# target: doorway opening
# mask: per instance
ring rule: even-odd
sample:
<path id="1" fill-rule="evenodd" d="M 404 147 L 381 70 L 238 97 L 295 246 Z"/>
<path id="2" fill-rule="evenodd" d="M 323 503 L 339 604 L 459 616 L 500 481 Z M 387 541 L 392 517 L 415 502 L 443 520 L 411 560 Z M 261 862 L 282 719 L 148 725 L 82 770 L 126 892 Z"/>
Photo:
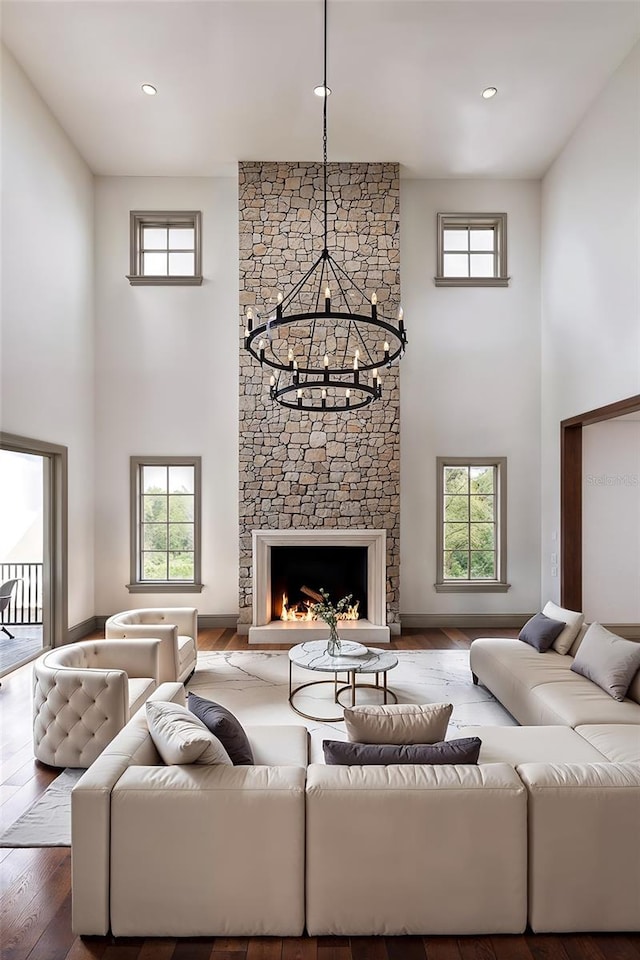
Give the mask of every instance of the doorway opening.
<path id="1" fill-rule="evenodd" d="M 66 507 L 67 451 L 65 447 L 0 433 L 0 676 L 33 659 L 46 649 L 67 641 L 66 553 Z"/>

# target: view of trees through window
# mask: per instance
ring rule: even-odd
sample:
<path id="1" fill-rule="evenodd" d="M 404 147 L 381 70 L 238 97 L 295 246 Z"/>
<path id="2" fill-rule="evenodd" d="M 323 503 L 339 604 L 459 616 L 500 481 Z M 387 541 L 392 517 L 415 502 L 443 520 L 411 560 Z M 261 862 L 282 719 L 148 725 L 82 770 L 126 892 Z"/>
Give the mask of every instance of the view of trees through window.
<path id="1" fill-rule="evenodd" d="M 496 467 L 492 465 L 482 466 L 444 466 L 444 560 L 443 571 L 445 580 L 493 580 L 497 579 L 496 548 Z"/>
<path id="2" fill-rule="evenodd" d="M 143 581 L 195 581 L 195 468 L 190 465 L 171 466 L 157 465 L 142 465 L 141 471 L 140 493 L 141 497 L 140 516 L 141 569 L 139 578 Z"/>

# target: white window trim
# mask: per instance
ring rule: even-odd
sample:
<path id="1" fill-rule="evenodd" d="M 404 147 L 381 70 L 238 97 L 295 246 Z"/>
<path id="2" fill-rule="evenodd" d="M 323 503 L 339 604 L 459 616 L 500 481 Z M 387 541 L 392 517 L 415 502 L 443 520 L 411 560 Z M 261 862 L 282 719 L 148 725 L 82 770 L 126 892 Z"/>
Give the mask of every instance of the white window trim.
<path id="1" fill-rule="evenodd" d="M 186 593 L 201 592 L 203 588 L 201 580 L 201 457 L 151 456 L 131 456 L 130 461 L 130 583 L 126 585 L 130 593 Z M 140 515 L 140 481 L 142 466 L 194 466 L 194 581 L 144 581 L 140 579 L 141 552 L 140 547 L 141 522 Z"/>
<path id="2" fill-rule="evenodd" d="M 507 268 L 507 213 L 437 213 L 437 262 L 434 282 L 437 287 L 507 287 L 510 280 Z M 491 226 L 495 231 L 497 249 L 495 253 L 495 261 L 496 275 L 492 277 L 444 277 L 444 230 L 457 227 L 482 227 Z"/>
<path id="3" fill-rule="evenodd" d="M 127 277 L 131 285 L 202 285 L 202 272 L 201 211 L 130 211 L 130 271 Z M 194 228 L 194 275 L 143 275 L 142 270 L 142 256 L 141 241 L 143 228 L 151 226 L 164 227 L 168 225 L 188 226 Z"/>
<path id="4" fill-rule="evenodd" d="M 437 457 L 436 494 L 437 498 L 436 515 L 436 581 L 434 586 L 437 593 L 484 593 L 507 592 L 511 585 L 507 581 L 507 461 L 505 457 Z M 444 468 L 448 466 L 492 466 L 496 468 L 497 524 L 497 566 L 498 578 L 494 580 L 444 580 Z"/>

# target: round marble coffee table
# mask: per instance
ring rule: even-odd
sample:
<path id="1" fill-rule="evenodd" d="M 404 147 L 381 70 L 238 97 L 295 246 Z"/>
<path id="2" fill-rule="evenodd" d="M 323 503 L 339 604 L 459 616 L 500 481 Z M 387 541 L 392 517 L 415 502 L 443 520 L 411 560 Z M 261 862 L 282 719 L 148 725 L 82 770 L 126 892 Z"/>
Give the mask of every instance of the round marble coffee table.
<path id="1" fill-rule="evenodd" d="M 366 687 L 381 691 L 383 695 L 383 703 L 387 703 L 390 696 L 397 703 L 397 695 L 387 687 L 387 672 L 398 664 L 398 659 L 393 653 L 373 648 L 368 648 L 352 641 L 342 641 L 343 653 L 337 657 L 332 657 L 326 654 L 327 639 L 304 642 L 289 649 L 289 703 L 293 710 L 306 719 L 329 722 L 341 721 L 344 717 L 318 717 L 303 712 L 294 705 L 293 699 L 302 689 L 323 684 L 334 684 L 334 702 L 342 706 L 339 697 L 346 690 L 351 690 L 351 706 L 355 705 L 357 689 Z M 293 688 L 292 671 L 294 664 L 308 670 L 334 674 L 333 679 L 309 681 Z M 375 674 L 375 682 L 357 682 L 355 677 L 360 674 Z M 345 672 L 348 676 L 348 683 L 339 686 L 338 674 Z M 380 685 L 380 674 L 384 681 Z"/>

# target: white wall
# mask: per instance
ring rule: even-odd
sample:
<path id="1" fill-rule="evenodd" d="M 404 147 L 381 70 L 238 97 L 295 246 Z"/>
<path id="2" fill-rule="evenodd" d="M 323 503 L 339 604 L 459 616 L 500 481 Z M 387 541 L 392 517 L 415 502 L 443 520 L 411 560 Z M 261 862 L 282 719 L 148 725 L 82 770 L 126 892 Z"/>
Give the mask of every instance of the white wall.
<path id="1" fill-rule="evenodd" d="M 237 180 L 233 179 L 193 178 L 99 178 L 96 184 L 96 614 L 105 615 L 136 606 L 196 605 L 201 614 L 237 614 L 238 608 L 238 352 L 239 337 Z M 202 455 L 202 577 L 205 588 L 201 594 L 129 594 L 125 586 L 129 581 L 129 455 Z M 129 271 L 129 211 L 134 209 L 153 210 L 200 209 L 203 217 L 203 286 L 130 286 L 125 276 Z"/>
<path id="2" fill-rule="evenodd" d="M 585 618 L 591 622 L 640 624 L 640 419 L 621 418 L 588 426 L 583 431 L 583 589 Z"/>
<path id="3" fill-rule="evenodd" d="M 421 181 L 401 181 L 401 278 L 409 345 L 401 366 L 401 614 L 528 613 L 539 609 L 540 381 L 539 250 L 539 181 Z M 433 586 L 436 575 L 436 456 L 507 456 L 508 482 L 508 579 L 512 588 L 505 594 L 437 594 Z M 508 269 L 512 279 L 509 288 L 436 288 L 433 282 L 436 262 L 436 213 L 453 212 L 508 212 Z"/>
<path id="4" fill-rule="evenodd" d="M 10 53 L 2 47 L 2 318 L 0 395 L 2 430 L 34 439 L 66 445 L 69 450 L 69 624 L 73 626 L 94 614 L 93 458 L 93 180 L 91 172 Z"/>
<path id="5" fill-rule="evenodd" d="M 559 550 L 559 541 L 552 538 L 559 529 L 559 423 L 563 419 L 640 392 L 640 241 L 640 140 L 637 127 L 640 108 L 640 44 L 621 65 L 592 106 L 543 180 L 542 201 L 542 478 L 542 564 L 543 598 L 559 599 L 559 581 L 550 576 L 550 554 Z"/>

